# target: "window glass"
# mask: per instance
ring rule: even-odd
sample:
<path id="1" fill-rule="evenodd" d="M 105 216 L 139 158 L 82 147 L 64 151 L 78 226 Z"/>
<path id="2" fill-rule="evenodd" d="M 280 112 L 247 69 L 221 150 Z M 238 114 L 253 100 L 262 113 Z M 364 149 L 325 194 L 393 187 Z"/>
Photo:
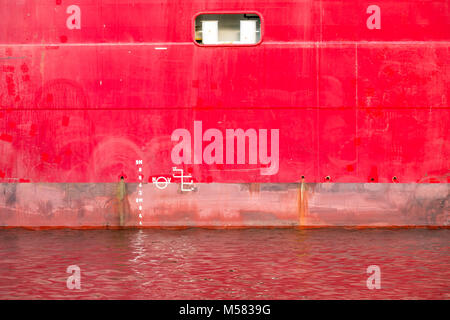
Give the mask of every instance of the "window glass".
<path id="1" fill-rule="evenodd" d="M 206 45 L 255 44 L 259 42 L 261 38 L 261 24 L 260 17 L 256 14 L 202 14 L 197 16 L 195 20 L 195 41 L 200 44 Z"/>

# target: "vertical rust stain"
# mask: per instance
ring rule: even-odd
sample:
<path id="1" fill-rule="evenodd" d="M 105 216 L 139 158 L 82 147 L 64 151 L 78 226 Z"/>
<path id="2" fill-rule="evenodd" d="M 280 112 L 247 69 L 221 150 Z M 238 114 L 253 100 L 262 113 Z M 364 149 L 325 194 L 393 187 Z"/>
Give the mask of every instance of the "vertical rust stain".
<path id="1" fill-rule="evenodd" d="M 306 180 L 302 177 L 299 189 L 298 196 L 298 207 L 299 221 L 299 226 L 303 226 L 306 224 L 306 220 L 308 209 L 308 197 L 307 186 L 304 180 Z"/>
<path id="2" fill-rule="evenodd" d="M 118 202 L 119 223 L 120 226 L 124 226 L 125 220 L 126 200 L 126 187 L 123 176 L 121 178 L 118 185 L 116 195 Z"/>
<path id="3" fill-rule="evenodd" d="M 250 183 L 249 187 L 249 191 L 251 195 L 254 194 L 258 194 L 260 191 L 260 183 Z"/>

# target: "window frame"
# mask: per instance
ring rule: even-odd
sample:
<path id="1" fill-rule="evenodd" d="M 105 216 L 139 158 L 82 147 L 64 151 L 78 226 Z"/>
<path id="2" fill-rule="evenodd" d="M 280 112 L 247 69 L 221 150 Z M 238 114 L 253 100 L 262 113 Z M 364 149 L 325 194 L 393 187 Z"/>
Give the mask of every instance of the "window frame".
<path id="1" fill-rule="evenodd" d="M 261 13 L 257 11 L 253 10 L 226 11 L 219 10 L 217 11 L 201 11 L 195 14 L 192 20 L 191 32 L 192 40 L 194 44 L 200 47 L 250 47 L 259 46 L 263 42 L 264 32 L 264 19 Z M 255 14 L 259 16 L 260 22 L 260 38 L 257 43 L 249 44 L 230 44 L 232 43 L 224 44 L 201 44 L 197 42 L 195 38 L 195 34 L 196 18 L 200 15 L 205 15 L 208 14 Z"/>

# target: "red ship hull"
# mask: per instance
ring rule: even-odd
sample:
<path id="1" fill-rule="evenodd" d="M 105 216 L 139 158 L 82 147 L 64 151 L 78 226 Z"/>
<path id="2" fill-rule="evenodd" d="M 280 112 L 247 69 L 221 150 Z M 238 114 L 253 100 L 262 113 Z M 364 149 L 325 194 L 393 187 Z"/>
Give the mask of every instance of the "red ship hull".
<path id="1" fill-rule="evenodd" d="M 367 8 L 375 3 L 360 0 L 342 1 L 297 0 L 235 1 L 77 1 L 81 12 L 81 29 L 67 29 L 69 1 L 15 2 L 0 0 L 0 226 L 56 227 L 163 226 L 449 226 L 449 159 L 450 21 L 449 2 L 444 0 L 402 2 L 381 0 L 375 4 L 381 9 L 381 29 L 369 29 Z M 227 162 L 207 164 L 203 156 L 208 143 L 202 138 L 209 128 L 225 134 L 228 129 L 279 131 L 278 169 L 271 174 L 260 174 L 267 164 Z M 257 12 L 261 18 L 261 43 L 247 46 L 199 46 L 194 39 L 194 16 L 207 12 Z M 173 162 L 174 132 L 178 128 L 192 133 L 192 162 L 179 164 Z M 195 189 L 186 193 L 176 180 L 163 190 L 157 187 L 152 178 L 172 175 L 174 166 L 180 168 L 193 177 Z M 195 123 L 202 123 L 201 137 L 196 136 Z M 196 157 L 195 145 L 200 147 L 200 158 Z M 252 155 L 249 142 L 246 157 Z"/>

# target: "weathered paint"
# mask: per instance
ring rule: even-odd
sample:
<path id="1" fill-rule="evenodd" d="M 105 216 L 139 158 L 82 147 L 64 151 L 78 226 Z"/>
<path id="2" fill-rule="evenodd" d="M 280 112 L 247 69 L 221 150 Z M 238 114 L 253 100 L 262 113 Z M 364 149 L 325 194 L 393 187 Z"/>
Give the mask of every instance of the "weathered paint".
<path id="1" fill-rule="evenodd" d="M 66 9 L 75 3 L 68 1 L 0 1 L 0 182 L 5 183 L 4 192 L 36 190 L 19 208 L 4 199 L 0 206 L 0 225 L 102 226 L 106 225 L 135 224 L 134 198 L 126 199 L 124 190 L 137 182 L 135 159 L 143 159 L 144 182 L 151 182 L 151 177 L 171 175 L 173 164 L 169 155 L 175 143 L 169 137 L 177 127 L 192 130 L 194 121 L 202 121 L 204 129 L 280 129 L 280 161 L 278 174 L 260 175 L 260 165 L 184 165 L 179 167 L 191 173 L 201 192 L 190 194 L 170 192 L 175 186 L 160 191 L 150 184 L 144 191 L 144 205 L 154 208 L 144 214 L 143 225 L 374 225 L 447 225 L 447 215 L 430 218 L 426 210 L 448 210 L 449 157 L 450 17 L 448 0 L 398 2 L 393 0 L 366 1 L 280 0 L 224 1 L 213 0 L 165 1 L 80 0 L 81 24 L 73 28 Z M 259 45 L 242 47 L 202 47 L 193 42 L 193 19 L 198 12 L 259 12 L 262 19 L 263 40 Z M 381 29 L 369 29 L 367 7 L 377 4 L 381 11 Z M 367 183 L 383 191 L 367 207 Z M 416 197 L 415 190 L 434 190 L 431 198 Z M 258 186 L 249 195 L 247 191 L 238 192 L 243 184 Z M 83 188 L 97 190 L 101 199 L 109 199 L 107 205 Z M 264 186 L 278 184 L 281 191 L 264 192 Z M 397 190 L 394 205 L 385 190 Z M 77 201 L 65 200 L 65 187 Z M 304 175 L 304 187 L 291 189 L 287 186 L 300 184 Z M 314 214 L 319 208 L 330 209 L 330 213 Z M 74 211 L 81 215 L 87 214 L 90 218 L 74 218 Z M 324 192 L 332 184 L 338 191 Z M 267 220 L 266 210 L 277 218 Z"/>
<path id="2" fill-rule="evenodd" d="M 449 184 L 327 183 L 293 184 L 261 184 L 259 191 L 255 192 L 249 184 L 213 184 L 197 184 L 195 192 L 181 192 L 179 184 L 172 184 L 163 190 L 156 189 L 152 184 L 144 184 L 142 188 L 145 196 L 142 204 L 143 226 L 180 227 L 187 226 L 222 227 L 271 226 L 275 227 L 292 226 L 312 227 L 317 226 L 413 226 L 446 227 L 450 225 L 449 195 L 450 189 Z M 101 227 L 138 226 L 138 205 L 134 200 L 137 196 L 137 184 L 126 184 L 127 193 L 122 200 L 117 197 L 117 184 L 108 183 L 90 184 L 61 184 L 8 183 L 0 185 L 0 226 L 57 227 Z M 303 194 L 303 201 L 299 201 L 298 194 Z"/>

